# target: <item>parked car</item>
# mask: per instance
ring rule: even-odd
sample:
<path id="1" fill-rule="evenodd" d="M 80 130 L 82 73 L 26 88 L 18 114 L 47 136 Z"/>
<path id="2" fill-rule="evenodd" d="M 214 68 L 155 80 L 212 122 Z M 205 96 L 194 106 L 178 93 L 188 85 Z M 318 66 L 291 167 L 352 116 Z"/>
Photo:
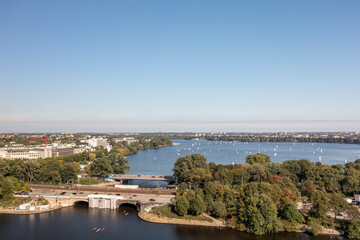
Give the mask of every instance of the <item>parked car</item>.
<path id="1" fill-rule="evenodd" d="M 156 200 L 152 198 L 150 199 L 148 200 L 150 201 L 156 201 Z"/>
<path id="2" fill-rule="evenodd" d="M 67 192 L 63 192 L 59 194 L 62 196 L 66 194 L 66 193 Z"/>
<path id="3" fill-rule="evenodd" d="M 20 192 L 15 192 L 14 195 L 26 195 L 29 193 L 22 191 Z"/>

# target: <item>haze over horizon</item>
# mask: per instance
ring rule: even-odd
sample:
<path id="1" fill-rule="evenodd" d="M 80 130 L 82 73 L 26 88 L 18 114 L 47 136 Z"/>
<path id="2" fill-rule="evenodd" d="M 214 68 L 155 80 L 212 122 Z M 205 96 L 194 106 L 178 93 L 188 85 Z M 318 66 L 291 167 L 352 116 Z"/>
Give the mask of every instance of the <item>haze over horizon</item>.
<path id="1" fill-rule="evenodd" d="M 232 132 L 293 131 L 360 131 L 360 92 L 360 1 L 341 2 L 332 0 L 291 2 L 278 0 L 274 1 L 112 1 L 100 2 L 91 0 L 51 2 L 43 0 L 35 1 L 0 1 L 0 132 L 146 132 L 221 131 Z"/>

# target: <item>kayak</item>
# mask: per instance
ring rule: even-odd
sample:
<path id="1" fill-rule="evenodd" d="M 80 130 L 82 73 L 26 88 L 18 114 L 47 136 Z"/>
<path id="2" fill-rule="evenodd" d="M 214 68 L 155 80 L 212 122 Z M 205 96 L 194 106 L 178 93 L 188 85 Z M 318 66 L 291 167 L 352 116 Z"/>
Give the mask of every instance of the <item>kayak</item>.
<path id="1" fill-rule="evenodd" d="M 100 232 L 103 232 L 105 229 L 103 227 Z"/>
<path id="2" fill-rule="evenodd" d="M 94 231 L 98 228 L 96 227 L 95 227 L 91 230 Z"/>
<path id="3" fill-rule="evenodd" d="M 102 229 L 100 228 L 95 231 L 98 232 Z"/>

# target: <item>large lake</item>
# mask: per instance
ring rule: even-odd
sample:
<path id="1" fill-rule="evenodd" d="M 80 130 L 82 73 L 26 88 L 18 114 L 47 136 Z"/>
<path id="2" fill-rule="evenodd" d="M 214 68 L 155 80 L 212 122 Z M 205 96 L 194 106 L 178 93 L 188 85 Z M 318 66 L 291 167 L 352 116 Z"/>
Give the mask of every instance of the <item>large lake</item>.
<path id="1" fill-rule="evenodd" d="M 244 163 L 247 155 L 257 153 L 257 152 L 266 154 L 270 156 L 272 162 L 282 162 L 291 159 L 307 159 L 314 162 L 320 161 L 324 164 L 342 164 L 360 159 L 360 145 L 352 144 L 316 143 L 279 143 L 265 142 L 261 143 L 257 142 L 248 143 L 240 142 L 231 142 L 184 140 L 173 140 L 175 145 L 158 149 L 139 150 L 135 155 L 128 156 L 130 167 L 130 173 L 137 174 L 157 174 L 172 175 L 172 169 L 177 159 L 182 156 L 198 153 L 206 157 L 208 162 L 214 162 L 218 164 Z"/>

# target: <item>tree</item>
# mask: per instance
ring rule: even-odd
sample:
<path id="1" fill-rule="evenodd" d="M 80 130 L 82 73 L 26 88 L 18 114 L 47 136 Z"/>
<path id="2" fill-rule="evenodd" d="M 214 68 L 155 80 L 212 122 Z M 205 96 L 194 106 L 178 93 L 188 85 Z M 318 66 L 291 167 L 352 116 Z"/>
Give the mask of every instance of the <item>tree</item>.
<path id="1" fill-rule="evenodd" d="M 53 159 L 45 160 L 41 161 L 40 166 L 39 172 L 37 178 L 37 180 L 42 182 L 49 183 L 47 182 L 53 183 L 57 183 L 61 182 L 61 174 L 60 176 L 61 166 L 60 161 Z"/>
<path id="2" fill-rule="evenodd" d="M 27 182 L 29 182 L 31 183 L 35 178 L 39 172 L 40 168 L 40 165 L 38 161 L 30 159 L 31 160 L 26 160 L 17 166 L 17 173 L 20 178 Z"/>
<path id="3" fill-rule="evenodd" d="M 204 185 L 203 189 L 204 195 L 204 199 L 207 206 L 209 207 L 215 198 L 217 192 L 217 188 L 215 184 L 212 182 L 206 182 Z"/>
<path id="4" fill-rule="evenodd" d="M 314 218 L 318 218 L 323 220 L 326 219 L 326 214 L 329 210 L 329 199 L 326 193 L 321 191 L 313 191 L 310 197 L 311 204 L 312 202 L 311 212 L 311 216 Z"/>
<path id="5" fill-rule="evenodd" d="M 24 192 L 30 192 L 31 189 L 29 183 L 25 183 L 25 184 L 22 189 Z"/>
<path id="6" fill-rule="evenodd" d="M 281 214 L 282 218 L 290 222 L 295 223 L 302 223 L 304 220 L 303 216 L 300 213 L 297 208 L 295 204 L 288 204 L 284 209 Z"/>
<path id="7" fill-rule="evenodd" d="M 9 173 L 10 169 L 10 165 L 9 165 L 8 161 L 4 160 L 5 159 L 0 159 L 0 175 L 5 176 Z"/>
<path id="8" fill-rule="evenodd" d="M 17 191 L 21 191 L 22 190 L 22 186 L 19 182 L 14 186 L 14 190 Z"/>
<path id="9" fill-rule="evenodd" d="M 89 159 L 90 161 L 94 161 L 96 157 L 96 154 L 94 153 L 89 153 Z"/>
<path id="10" fill-rule="evenodd" d="M 246 158 L 246 163 L 252 164 L 256 163 L 261 164 L 271 163 L 270 158 L 269 156 L 264 154 L 256 153 L 257 154 L 248 155 Z"/>
<path id="11" fill-rule="evenodd" d="M 271 198 L 271 199 L 275 204 L 279 203 L 281 198 L 282 192 L 279 186 L 277 185 L 272 185 L 266 182 L 262 183 L 253 182 L 246 185 L 242 190 L 242 195 L 245 199 L 253 197 L 258 197 L 261 195 L 265 195 Z"/>
<path id="12" fill-rule="evenodd" d="M 212 204 L 213 212 L 212 210 L 213 215 L 219 218 L 225 218 L 228 214 L 228 212 L 227 212 L 225 203 L 221 201 L 217 201 Z"/>
<path id="13" fill-rule="evenodd" d="M 201 214 L 206 211 L 206 206 L 204 201 L 201 196 L 198 195 L 200 194 L 196 194 L 194 199 L 190 201 L 189 206 L 189 213 L 196 216 Z"/>
<path id="14" fill-rule="evenodd" d="M 89 174 L 98 175 L 105 177 L 112 173 L 113 173 L 113 169 L 111 165 L 111 160 L 108 158 L 103 154 L 102 157 L 98 158 L 97 158 L 90 164 L 88 168 L 88 172 Z"/>
<path id="15" fill-rule="evenodd" d="M 314 218 L 310 218 L 308 222 L 308 228 L 309 226 L 308 232 L 315 236 L 316 236 L 322 231 L 321 220 L 319 219 Z"/>
<path id="16" fill-rule="evenodd" d="M 350 220 L 360 220 L 360 213 L 357 207 L 349 207 L 344 210 L 344 211 L 347 215 Z"/>
<path id="17" fill-rule="evenodd" d="M 79 173 L 80 173 L 81 167 L 80 163 L 78 162 L 72 162 L 72 163 L 74 167 L 76 172 Z"/>
<path id="18" fill-rule="evenodd" d="M 257 163 L 255 163 L 248 167 L 248 171 L 250 175 L 250 177 L 249 181 L 252 182 L 262 182 L 267 181 L 269 177 L 269 173 L 265 167 Z"/>
<path id="19" fill-rule="evenodd" d="M 259 196 L 254 196 L 242 198 L 239 203 L 239 217 L 240 221 L 245 225 L 247 231 L 254 234 L 261 235 L 267 233 L 273 233 L 278 231 L 279 225 L 277 218 L 277 208 L 273 201 L 266 195 L 263 194 Z"/>
<path id="20" fill-rule="evenodd" d="M 307 180 L 302 184 L 300 189 L 302 194 L 307 196 L 309 197 L 312 193 L 313 192 L 316 190 L 317 186 L 318 185 L 315 185 L 313 181 L 309 180 Z"/>
<path id="21" fill-rule="evenodd" d="M 13 185 L 10 183 L 12 182 L 7 179 L 8 178 L 0 177 L 0 199 L 2 200 L 6 200 L 13 199 L 14 197 L 13 192 L 12 194 L 13 189 Z"/>
<path id="22" fill-rule="evenodd" d="M 344 209 L 348 206 L 348 204 L 344 198 L 339 194 L 338 193 L 334 193 L 330 195 L 330 199 L 329 204 L 332 212 L 334 212 L 335 216 L 335 220 L 336 218 L 336 216 Z"/>
<path id="23" fill-rule="evenodd" d="M 179 216 L 185 216 L 188 212 L 190 203 L 189 202 L 186 197 L 181 195 L 177 195 L 175 199 L 175 209 Z"/>
<path id="24" fill-rule="evenodd" d="M 107 157 L 110 159 L 112 168 L 113 168 L 113 173 L 119 174 L 123 174 L 128 172 L 130 168 L 128 164 L 128 160 L 120 154 L 118 153 L 110 153 Z"/>
<path id="25" fill-rule="evenodd" d="M 180 183 L 186 180 L 191 174 L 191 170 L 196 168 L 200 168 L 205 169 L 206 173 L 207 172 L 209 171 L 209 167 L 206 162 L 206 158 L 203 156 L 199 154 L 191 154 L 193 155 L 189 155 L 182 157 L 178 158 L 173 168 L 174 176 L 177 180 Z"/>
<path id="26" fill-rule="evenodd" d="M 76 181 L 78 172 L 74 164 L 70 163 L 65 163 L 67 164 L 64 164 L 60 172 L 62 181 L 63 182 Z"/>
<path id="27" fill-rule="evenodd" d="M 343 233 L 346 237 L 351 238 L 360 239 L 360 221 L 351 221 L 347 223 L 344 228 L 344 233 Z"/>
<path id="28" fill-rule="evenodd" d="M 360 172 L 353 168 L 349 168 L 351 169 L 347 169 L 345 173 L 345 177 L 342 183 L 342 188 L 344 193 L 348 195 L 351 195 L 357 192 L 360 186 Z"/>

